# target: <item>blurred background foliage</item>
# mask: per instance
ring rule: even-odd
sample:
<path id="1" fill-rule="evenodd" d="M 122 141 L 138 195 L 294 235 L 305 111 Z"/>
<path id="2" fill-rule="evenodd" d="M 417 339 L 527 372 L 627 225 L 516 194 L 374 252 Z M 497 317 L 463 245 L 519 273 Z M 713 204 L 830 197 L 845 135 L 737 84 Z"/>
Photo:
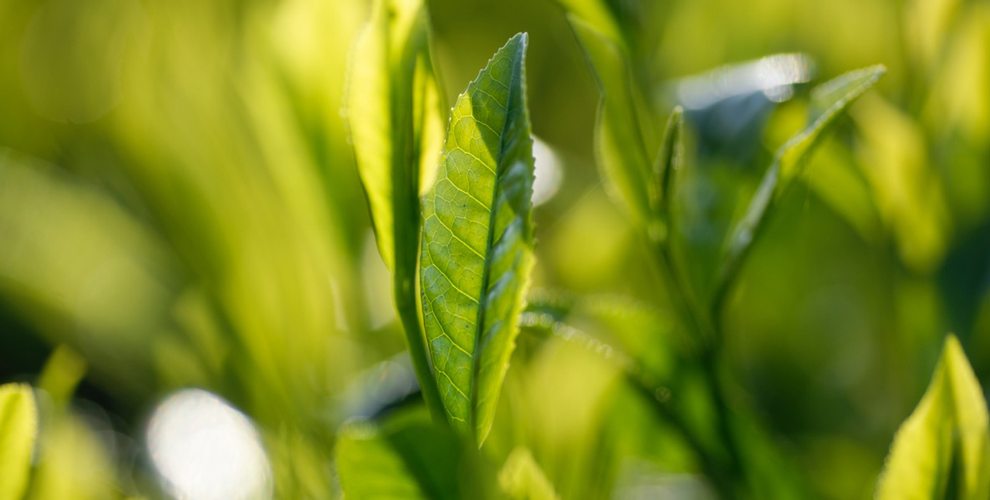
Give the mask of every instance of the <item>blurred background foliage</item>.
<path id="1" fill-rule="evenodd" d="M 28 381 L 40 390 L 42 432 L 28 499 L 99 499 L 162 495 L 150 472 L 144 429 L 157 402 L 177 389 L 197 386 L 219 395 L 255 421 L 267 452 L 275 498 L 333 498 L 339 493 L 332 460 L 337 428 L 351 417 L 376 415 L 415 391 L 389 289 L 389 277 L 377 253 L 341 112 L 349 48 L 370 7 L 362 1 L 0 0 L 0 381 Z M 729 227 L 741 214 L 778 146 L 801 127 L 810 107 L 808 87 L 851 69 L 882 62 L 888 75 L 855 105 L 814 156 L 800 188 L 790 192 L 758 243 L 723 311 L 727 345 L 719 370 L 730 385 L 729 400 L 753 413 L 784 466 L 769 472 L 810 498 L 870 498 L 892 435 L 924 390 L 946 331 L 957 333 L 984 388 L 990 386 L 990 14 L 990 2 L 957 0 L 687 1 L 607 1 L 632 58 L 635 79 L 646 91 L 642 109 L 659 145 L 664 121 L 675 103 L 686 106 L 689 177 L 675 204 L 684 229 L 677 243 L 697 258 L 687 272 L 700 291 L 709 286 Z M 594 163 L 591 137 L 598 95 L 561 5 L 548 0 L 430 1 L 439 70 L 450 103 L 497 47 L 515 32 L 529 31 L 528 101 L 538 146 L 536 176 L 552 180 L 535 212 L 539 245 L 533 287 L 585 298 L 584 314 L 611 301 L 635 305 L 634 319 L 581 322 L 579 310 L 562 312 L 591 332 L 618 339 L 662 369 L 676 370 L 665 298 L 651 275 L 645 247 L 620 207 L 607 196 Z M 543 341 L 524 334 L 510 370 L 487 454 L 536 461 L 562 498 L 707 498 L 712 494 L 692 453 L 596 352 L 555 337 Z M 732 87 L 698 105 L 684 92 L 730 73 L 724 67 L 783 52 L 805 54 L 808 74 L 783 96 Z M 686 401 L 701 426 L 712 409 Z M 576 12 L 601 6 L 595 1 L 560 2 Z"/>

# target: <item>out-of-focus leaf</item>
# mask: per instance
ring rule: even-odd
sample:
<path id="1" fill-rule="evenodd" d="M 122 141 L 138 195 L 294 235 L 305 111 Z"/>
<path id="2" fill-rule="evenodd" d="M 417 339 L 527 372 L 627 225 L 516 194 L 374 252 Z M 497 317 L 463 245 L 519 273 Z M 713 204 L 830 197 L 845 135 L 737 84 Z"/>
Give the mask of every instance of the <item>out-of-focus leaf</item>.
<path id="1" fill-rule="evenodd" d="M 28 386 L 19 384 L 8 384 L 0 387 L 0 480 L 0 500 L 19 500 L 23 495 L 27 487 L 33 449 L 37 431 L 37 412 L 32 391 Z"/>
<path id="2" fill-rule="evenodd" d="M 815 167 L 806 169 L 804 179 L 815 194 L 834 211 L 848 222 L 865 241 L 876 242 L 883 234 L 880 215 L 866 176 L 858 166 L 848 148 L 837 141 L 824 140 L 820 145 L 814 160 Z"/>
<path id="3" fill-rule="evenodd" d="M 957 25 L 967 3 L 959 0 L 913 0 L 905 4 L 904 14 L 905 41 L 908 46 L 908 53 L 914 63 L 920 65 L 919 70 L 924 71 L 939 64 L 944 55 L 943 49 Z"/>
<path id="4" fill-rule="evenodd" d="M 452 113 L 444 154 L 435 184 L 424 201 L 424 224 L 421 263 L 421 286 L 423 297 L 423 317 L 440 396 L 453 427 L 482 443 L 491 427 L 497 401 L 518 330 L 517 320 L 523 306 L 533 259 L 533 224 L 531 218 L 531 198 L 534 170 L 529 118 L 526 106 L 524 65 L 527 36 L 519 33 L 500 49 L 457 101 Z"/>
<path id="5" fill-rule="evenodd" d="M 808 155 L 819 142 L 823 134 L 848 107 L 857 98 L 876 83 L 886 70 L 883 66 L 875 66 L 846 73 L 813 89 L 812 119 L 806 128 L 788 140 L 778 151 L 773 162 L 766 172 L 744 216 L 737 224 L 732 233 L 725 252 L 717 286 L 723 291 L 731 279 L 761 228 L 768 212 L 785 191 L 806 163 Z"/>
<path id="6" fill-rule="evenodd" d="M 473 484 L 465 480 L 480 469 L 468 454 L 475 452 L 464 446 L 450 430 L 434 425 L 422 415 L 409 413 L 399 415 L 379 426 L 368 422 L 357 422 L 346 425 L 340 432 L 336 452 L 336 461 L 344 495 L 351 500 L 375 500 L 385 498 L 400 500 L 410 499 L 439 500 L 473 498 L 468 493 L 483 485 L 488 486 L 493 478 Z"/>
<path id="7" fill-rule="evenodd" d="M 683 109 L 679 106 L 674 108 L 668 120 L 659 151 L 654 163 L 652 175 L 652 180 L 649 184 L 650 203 L 655 219 L 669 221 L 669 203 L 671 180 L 673 176 L 673 171 L 680 168 L 684 161 L 683 135 Z M 656 234 L 658 228 L 651 226 L 649 228 L 651 238 L 658 239 L 665 238 L 665 234 Z"/>
<path id="8" fill-rule="evenodd" d="M 27 500 L 114 500 L 119 493 L 110 453 L 101 434 L 82 417 L 73 413 L 57 411 L 43 428 L 43 445 L 39 450 L 37 465 L 31 480 L 31 490 Z"/>
<path id="9" fill-rule="evenodd" d="M 946 341 L 930 385 L 918 406 L 897 432 L 878 485 L 876 499 L 881 500 L 910 500 L 953 498 L 963 500 L 986 499 L 990 494 L 990 419 L 982 390 L 957 339 L 950 335 Z M 955 491 L 955 496 L 947 496 L 950 491 Z"/>
<path id="10" fill-rule="evenodd" d="M 605 36 L 615 41 L 619 41 L 623 40 L 623 33 L 613 13 L 605 1 L 601 0 L 557 0 L 573 17 L 580 18 L 585 23 Z"/>
<path id="11" fill-rule="evenodd" d="M 76 387 L 82 379 L 86 371 L 86 362 L 80 355 L 64 344 L 58 346 L 47 361 L 37 383 L 39 389 L 44 390 L 56 404 L 64 405 L 68 403 L 75 391 Z"/>
<path id="12" fill-rule="evenodd" d="M 434 167 L 442 142 L 442 118 L 437 83 L 430 56 L 429 23 L 426 8 L 419 0 L 379 0 L 373 5 L 371 18 L 357 38 L 351 58 L 346 112 L 361 179 L 368 197 L 380 252 L 388 268 L 394 270 L 398 260 L 411 261 L 414 268 L 418 245 L 420 176 Z"/>
<path id="13" fill-rule="evenodd" d="M 181 272 L 158 238 L 112 198 L 81 183 L 79 177 L 71 176 L 56 167 L 0 147 L 0 263 L 0 298 L 52 344 L 67 343 L 88 360 L 95 380 L 134 395 L 144 393 L 152 383 L 149 340 L 162 333 L 161 326 L 168 314 L 169 301 Z"/>
<path id="14" fill-rule="evenodd" d="M 602 176 L 608 183 L 611 192 L 642 224 L 650 221 L 650 195 L 647 188 L 650 177 L 650 161 L 637 112 L 639 108 L 627 60 L 618 42 L 578 17 L 571 15 L 569 19 L 583 50 L 589 69 L 595 77 L 601 96 L 595 130 L 595 149 L 598 163 L 602 170 Z"/>
<path id="15" fill-rule="evenodd" d="M 870 95 L 851 115 L 857 125 L 862 142 L 857 150 L 867 180 L 883 221 L 895 239 L 899 256 L 904 263 L 913 270 L 924 273 L 931 273 L 942 260 L 948 244 L 951 220 L 943 186 L 943 179 L 932 166 L 932 160 L 924 132 L 912 118 L 879 96 Z"/>
<path id="16" fill-rule="evenodd" d="M 509 455 L 498 477 L 501 488 L 512 500 L 558 500 L 559 498 L 551 484 L 529 450 L 522 448 L 518 448 Z"/>

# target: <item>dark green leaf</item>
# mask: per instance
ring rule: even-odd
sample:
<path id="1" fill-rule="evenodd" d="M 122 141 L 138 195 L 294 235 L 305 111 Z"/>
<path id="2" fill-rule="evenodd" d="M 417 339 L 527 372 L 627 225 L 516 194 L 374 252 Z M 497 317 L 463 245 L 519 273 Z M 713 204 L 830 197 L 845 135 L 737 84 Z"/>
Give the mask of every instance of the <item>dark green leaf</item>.
<path id="1" fill-rule="evenodd" d="M 434 187 L 428 192 L 424 204 L 424 223 L 421 262 L 421 286 L 423 297 L 423 318 L 440 396 L 452 425 L 461 432 L 474 436 L 480 445 L 491 426 L 501 386 L 518 331 L 517 319 L 522 309 L 530 270 L 533 264 L 533 224 L 531 220 L 531 198 L 534 169 L 529 119 L 525 98 L 524 56 L 528 37 L 520 33 L 501 48 L 459 98 L 452 112 L 445 150 Z"/>

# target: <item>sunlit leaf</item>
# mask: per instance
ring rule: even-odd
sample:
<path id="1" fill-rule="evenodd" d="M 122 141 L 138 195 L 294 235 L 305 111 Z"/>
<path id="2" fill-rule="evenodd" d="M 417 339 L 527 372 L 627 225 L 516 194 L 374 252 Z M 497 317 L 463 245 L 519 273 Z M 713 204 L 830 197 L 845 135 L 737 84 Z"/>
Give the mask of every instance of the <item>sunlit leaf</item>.
<path id="1" fill-rule="evenodd" d="M 640 222 L 650 221 L 650 198 L 647 187 L 650 176 L 651 164 L 637 111 L 639 108 L 627 60 L 618 42 L 581 19 L 572 15 L 569 19 L 581 45 L 590 70 L 595 77 L 601 96 L 595 130 L 595 150 L 599 166 L 612 192 Z"/>
<path id="2" fill-rule="evenodd" d="M 29 386 L 18 384 L 0 385 L 0 480 L 0 500 L 19 500 L 26 490 L 31 466 L 31 458 L 37 432 L 37 412 L 33 394 Z"/>
<path id="3" fill-rule="evenodd" d="M 424 322 L 440 395 L 449 418 L 456 430 L 475 436 L 479 444 L 484 441 L 492 422 L 499 393 L 518 330 L 517 319 L 523 305 L 529 272 L 533 264 L 533 226 L 530 213 L 534 166 L 528 112 L 526 107 L 524 65 L 527 36 L 519 33 L 500 49 L 457 101 L 453 110 L 445 148 L 436 183 L 424 200 L 424 223 L 421 268 Z"/>
<path id="4" fill-rule="evenodd" d="M 622 31 L 612 11 L 604 0 L 558 0 L 558 3 L 562 5 L 572 16 L 580 18 L 582 21 L 613 40 L 621 40 L 623 37 Z"/>
<path id="5" fill-rule="evenodd" d="M 552 485 L 530 452 L 524 448 L 520 448 L 513 451 L 506 460 L 498 477 L 501 488 L 513 500 L 555 500 L 559 499 Z"/>
<path id="6" fill-rule="evenodd" d="M 861 140 L 855 152 L 863 166 L 862 170 L 883 221 L 897 244 L 898 255 L 903 263 L 913 270 L 922 273 L 932 273 L 941 262 L 949 245 L 954 221 L 949 215 L 951 201 L 947 196 L 945 180 L 949 177 L 941 175 L 931 162 L 934 151 L 930 149 L 923 129 L 912 117 L 882 97 L 871 95 L 860 104 L 852 115 Z M 968 182 L 980 182 L 970 177 Z"/>
<path id="7" fill-rule="evenodd" d="M 103 435 L 80 415 L 56 410 L 43 429 L 43 446 L 39 448 L 37 467 L 32 474 L 29 500 L 109 500 L 115 498 L 115 492 L 119 491 L 112 460 Z"/>
<path id="8" fill-rule="evenodd" d="M 962 500 L 986 499 L 990 494 L 990 419 L 982 390 L 957 339 L 949 335 L 930 384 L 920 403 L 896 434 L 879 483 L 876 498 L 880 500 L 913 500 L 950 498 Z"/>
<path id="9" fill-rule="evenodd" d="M 440 110 L 440 94 L 430 55 L 430 29 L 426 7 L 418 0 L 381 0 L 374 3 L 371 18 L 357 39 L 351 61 L 347 113 L 361 180 L 367 193 L 379 251 L 386 265 L 394 273 L 393 288 L 397 310 L 403 326 L 424 399 L 438 417 L 442 413 L 431 375 L 419 319 L 419 309 L 415 284 L 421 223 L 420 194 L 424 182 L 432 178 L 442 143 L 443 125 Z"/>
<path id="10" fill-rule="evenodd" d="M 736 226 L 728 243 L 719 277 L 719 287 L 725 287 L 760 230 L 768 212 L 792 183 L 806 163 L 809 154 L 819 142 L 823 134 L 848 107 L 857 98 L 876 83 L 886 70 L 883 66 L 875 66 L 847 73 L 813 89 L 812 119 L 806 128 L 789 139 L 778 151 L 773 162 L 766 172 L 744 216 Z"/>
<path id="11" fill-rule="evenodd" d="M 429 176 L 438 156 L 442 139 L 442 120 L 437 83 L 430 56 L 429 23 L 425 7 L 419 0 L 380 0 L 375 2 L 370 19 L 357 38 L 351 58 L 346 112 L 361 179 L 368 197 L 380 252 L 389 269 L 395 269 L 397 259 L 415 262 L 419 223 L 418 199 L 421 175 Z"/>

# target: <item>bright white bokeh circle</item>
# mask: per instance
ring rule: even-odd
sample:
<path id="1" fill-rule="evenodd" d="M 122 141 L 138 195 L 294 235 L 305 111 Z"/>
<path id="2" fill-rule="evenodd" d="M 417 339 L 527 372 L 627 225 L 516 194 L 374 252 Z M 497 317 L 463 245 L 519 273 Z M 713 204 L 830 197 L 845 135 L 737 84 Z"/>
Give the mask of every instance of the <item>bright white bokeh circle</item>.
<path id="1" fill-rule="evenodd" d="M 217 396 L 201 389 L 185 389 L 170 395 L 155 410 L 147 428 L 147 444 L 153 464 L 169 493 L 178 500 L 268 500 L 271 496 L 271 475 L 270 466 L 257 432 L 248 418 Z"/>

